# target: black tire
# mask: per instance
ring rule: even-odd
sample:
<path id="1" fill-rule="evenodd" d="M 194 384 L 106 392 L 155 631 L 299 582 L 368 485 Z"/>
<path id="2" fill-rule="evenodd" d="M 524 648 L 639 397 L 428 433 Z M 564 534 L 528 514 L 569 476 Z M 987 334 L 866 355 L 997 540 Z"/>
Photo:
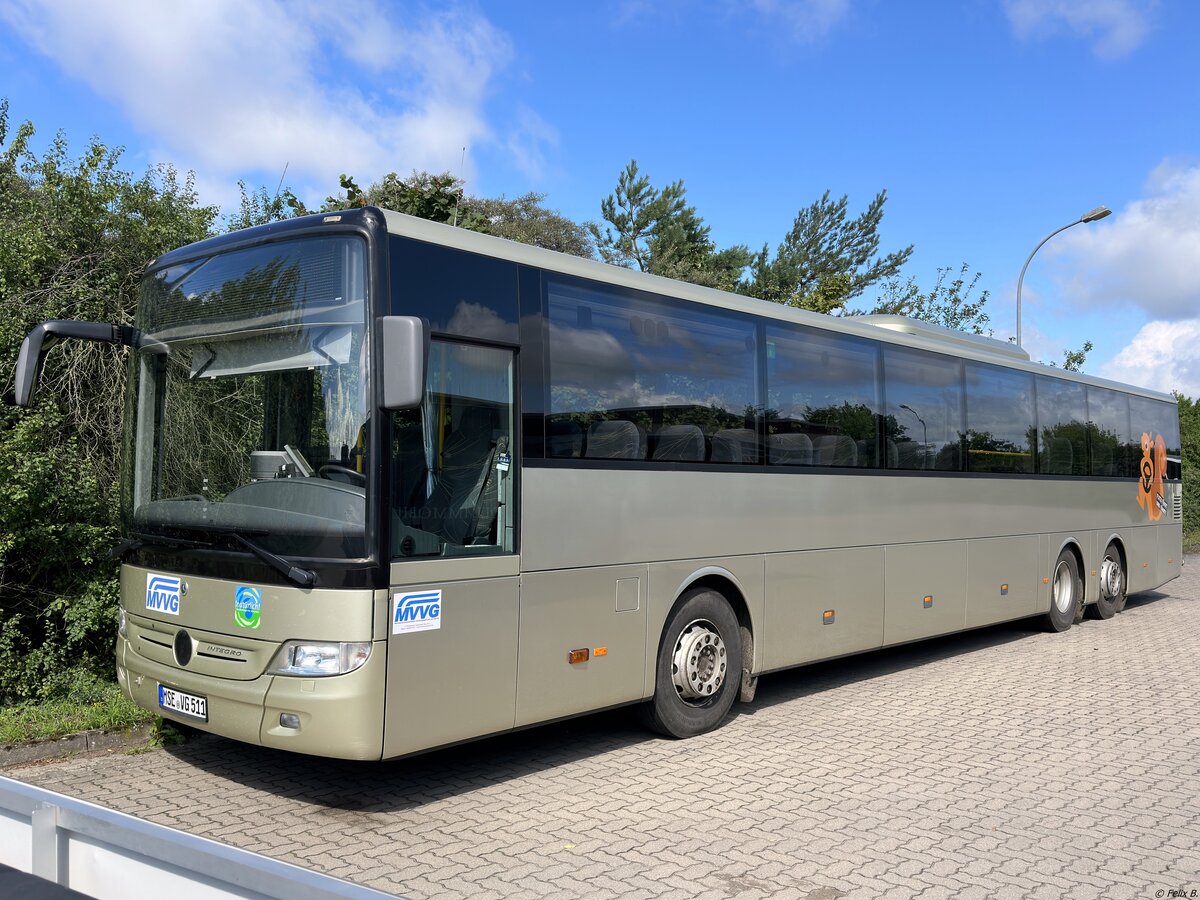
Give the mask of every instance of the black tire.
<path id="1" fill-rule="evenodd" d="M 1064 632 L 1072 626 L 1080 612 L 1083 595 L 1083 585 L 1075 555 L 1068 549 L 1064 549 L 1059 555 L 1051 574 L 1050 581 L 1051 602 L 1049 611 L 1042 620 L 1046 630 L 1052 632 Z"/>
<path id="2" fill-rule="evenodd" d="M 686 593 L 668 618 L 659 647 L 655 670 L 655 694 L 642 708 L 643 719 L 651 729 L 676 739 L 690 737 L 715 729 L 724 719 L 737 696 L 742 674 L 742 656 L 739 623 L 728 601 L 717 591 L 701 588 Z"/>
<path id="3" fill-rule="evenodd" d="M 1121 554 L 1115 543 L 1111 543 L 1106 547 L 1099 574 L 1099 593 L 1097 602 L 1088 608 L 1089 615 L 1099 619 L 1109 619 L 1122 610 L 1126 604 L 1128 583 Z"/>

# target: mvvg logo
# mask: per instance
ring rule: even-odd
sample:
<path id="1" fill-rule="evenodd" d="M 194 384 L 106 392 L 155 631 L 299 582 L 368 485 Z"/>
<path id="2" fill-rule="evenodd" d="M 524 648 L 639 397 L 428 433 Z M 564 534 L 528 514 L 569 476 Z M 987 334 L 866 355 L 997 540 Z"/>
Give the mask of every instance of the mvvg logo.
<path id="1" fill-rule="evenodd" d="M 438 590 L 393 595 L 393 634 L 440 629 L 441 615 L 442 591 Z"/>
<path id="2" fill-rule="evenodd" d="M 178 616 L 180 608 L 181 586 L 181 578 L 148 573 L 147 578 L 146 605 L 147 610 Z"/>

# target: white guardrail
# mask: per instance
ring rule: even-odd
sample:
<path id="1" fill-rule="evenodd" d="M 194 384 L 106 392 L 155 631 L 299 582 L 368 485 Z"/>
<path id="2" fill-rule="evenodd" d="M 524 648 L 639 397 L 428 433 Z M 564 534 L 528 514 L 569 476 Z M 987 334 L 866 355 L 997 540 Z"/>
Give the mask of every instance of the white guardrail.
<path id="1" fill-rule="evenodd" d="M 177 830 L 0 776 L 0 863 L 101 900 L 163 900 L 205 900 L 235 897 L 250 900 L 380 900 L 394 896 Z"/>

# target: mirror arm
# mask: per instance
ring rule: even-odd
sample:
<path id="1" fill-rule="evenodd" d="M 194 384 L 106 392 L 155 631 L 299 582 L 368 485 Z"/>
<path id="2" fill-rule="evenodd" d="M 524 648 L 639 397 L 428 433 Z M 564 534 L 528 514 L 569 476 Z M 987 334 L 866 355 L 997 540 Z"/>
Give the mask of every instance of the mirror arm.
<path id="1" fill-rule="evenodd" d="M 21 345 L 16 368 L 16 380 L 12 400 L 14 405 L 25 407 L 30 405 L 42 368 L 46 353 L 59 339 L 73 338 L 98 342 L 119 344 L 159 354 L 169 353 L 166 343 L 145 335 L 139 330 L 130 326 L 74 320 L 52 320 L 36 325 L 26 337 Z"/>

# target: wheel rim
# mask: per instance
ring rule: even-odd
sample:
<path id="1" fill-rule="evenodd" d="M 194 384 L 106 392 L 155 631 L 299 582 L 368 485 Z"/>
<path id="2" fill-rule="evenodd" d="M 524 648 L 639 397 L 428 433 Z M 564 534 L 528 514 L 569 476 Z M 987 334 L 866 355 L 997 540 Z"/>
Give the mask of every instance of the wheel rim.
<path id="1" fill-rule="evenodd" d="M 719 693 L 725 680 L 728 665 L 727 648 L 716 627 L 708 620 L 698 619 L 688 624 L 681 632 L 677 640 L 672 658 L 672 680 L 680 697 L 689 702 L 703 701 Z"/>
<path id="2" fill-rule="evenodd" d="M 1053 595 L 1054 603 L 1059 612 L 1066 613 L 1073 607 L 1075 589 L 1074 580 L 1069 564 L 1065 560 L 1059 562 L 1056 568 L 1053 581 Z"/>
<path id="3" fill-rule="evenodd" d="M 1119 561 L 1111 556 L 1106 556 L 1103 561 L 1100 574 L 1100 581 L 1101 589 L 1107 599 L 1113 600 L 1119 599 L 1123 591 L 1124 575 Z"/>

